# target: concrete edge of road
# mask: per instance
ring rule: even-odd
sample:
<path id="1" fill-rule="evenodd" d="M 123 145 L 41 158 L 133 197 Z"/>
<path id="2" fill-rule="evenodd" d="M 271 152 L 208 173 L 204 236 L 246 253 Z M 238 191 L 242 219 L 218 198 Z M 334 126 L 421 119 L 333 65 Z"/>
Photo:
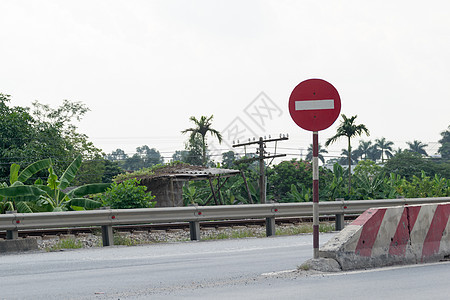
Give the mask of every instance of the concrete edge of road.
<path id="1" fill-rule="evenodd" d="M 441 261 L 450 258 L 450 224 L 449 220 L 450 210 L 450 204 L 446 203 L 430 204 L 370 209 L 366 211 L 354 221 L 326 243 L 319 251 L 319 259 L 311 259 L 301 265 L 299 269 L 311 269 L 326 272 L 331 272 L 380 267 L 404 264 L 412 264 Z"/>
<path id="2" fill-rule="evenodd" d="M 31 251 L 39 250 L 38 248 L 38 244 L 36 239 L 16 239 L 12 240 L 1 240 L 0 243 L 0 254 L 7 253 Z"/>

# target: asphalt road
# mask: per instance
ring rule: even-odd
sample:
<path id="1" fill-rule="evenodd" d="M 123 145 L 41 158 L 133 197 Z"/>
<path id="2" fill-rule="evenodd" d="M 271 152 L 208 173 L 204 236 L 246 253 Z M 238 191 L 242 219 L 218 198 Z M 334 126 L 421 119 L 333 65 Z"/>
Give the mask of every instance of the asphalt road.
<path id="1" fill-rule="evenodd" d="M 63 252 L 15 254 L 0 256 L 0 299 L 268 299 L 300 299 L 311 297 L 318 299 L 342 299 L 365 298 L 374 299 L 398 297 L 412 299 L 448 299 L 450 295 L 450 263 L 444 263 L 394 268 L 388 268 L 372 271 L 331 274 L 315 274 L 311 272 L 289 272 L 312 256 L 312 237 L 308 235 L 298 236 L 161 244 L 130 247 L 115 247 L 61 251 Z M 321 237 L 322 244 L 333 235 L 324 233 Z"/>

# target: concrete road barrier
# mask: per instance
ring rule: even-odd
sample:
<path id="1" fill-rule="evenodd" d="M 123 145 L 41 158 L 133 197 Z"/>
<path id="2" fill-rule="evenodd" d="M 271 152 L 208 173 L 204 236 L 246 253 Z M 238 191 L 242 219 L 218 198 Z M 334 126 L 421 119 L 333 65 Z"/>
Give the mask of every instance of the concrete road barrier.
<path id="1" fill-rule="evenodd" d="M 450 204 L 430 204 L 370 209 L 366 211 L 322 247 L 318 253 L 321 258 L 333 259 L 338 262 L 342 270 L 347 270 L 387 266 L 397 264 L 412 264 L 438 261 L 450 258 L 450 224 L 449 220 L 450 210 Z"/>
<path id="2" fill-rule="evenodd" d="M 36 239 L 33 239 L 29 238 L 27 239 L 5 240 L 0 240 L 0 255 L 4 253 L 17 252 L 33 251 L 37 251 L 38 249 L 38 245 Z"/>

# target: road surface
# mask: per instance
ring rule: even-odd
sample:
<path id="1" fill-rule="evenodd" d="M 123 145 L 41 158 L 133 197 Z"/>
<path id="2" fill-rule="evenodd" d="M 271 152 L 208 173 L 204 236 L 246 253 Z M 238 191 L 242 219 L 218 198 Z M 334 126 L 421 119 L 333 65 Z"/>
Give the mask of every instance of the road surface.
<path id="1" fill-rule="evenodd" d="M 448 298 L 450 294 L 450 263 L 445 263 L 381 269 L 373 271 L 340 273 L 336 274 L 314 274 L 310 272 L 292 272 L 299 264 L 312 257 L 312 235 L 307 235 L 276 237 L 161 244 L 127 247 L 113 247 L 60 251 L 62 252 L 14 254 L 0 256 L 0 299 L 268 299 L 300 299 L 310 297 L 317 299 L 347 299 L 358 298 L 373 299 L 398 297 L 412 299 L 421 299 L 425 298 L 442 299 Z M 330 238 L 333 234 L 321 234 L 321 244 Z"/>

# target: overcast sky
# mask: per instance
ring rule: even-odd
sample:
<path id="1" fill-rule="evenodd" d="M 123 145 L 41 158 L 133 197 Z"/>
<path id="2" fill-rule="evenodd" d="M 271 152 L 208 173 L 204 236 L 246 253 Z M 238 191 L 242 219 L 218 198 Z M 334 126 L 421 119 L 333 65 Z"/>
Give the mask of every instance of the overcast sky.
<path id="1" fill-rule="evenodd" d="M 223 152 L 229 149 L 233 139 L 247 140 L 256 136 L 289 134 L 289 141 L 279 143 L 277 152 L 298 156 L 312 141 L 311 133 L 297 127 L 288 113 L 288 99 L 294 87 L 302 81 L 311 78 L 321 78 L 333 84 L 341 96 L 342 112 L 348 116 L 358 115 L 357 122 L 365 124 L 372 134 L 364 140 L 383 137 L 396 143 L 394 148 L 405 148 L 407 141 L 419 140 L 429 145 L 428 152 L 433 155 L 439 147 L 440 134 L 450 123 L 450 1 L 336 1 L 133 1 L 62 1 L 56 0 L 40 1 L 0 0 L 0 92 L 12 95 L 12 105 L 29 106 L 35 100 L 56 107 L 65 99 L 84 102 L 91 110 L 78 126 L 96 145 L 108 153 L 119 147 L 132 154 L 137 146 L 146 145 L 156 148 L 167 158 L 175 150 L 183 150 L 186 137 L 179 132 L 191 126 L 189 116 L 214 115 L 214 127 L 223 133 L 226 143 L 210 146 Z M 339 121 L 318 135 L 321 143 L 334 134 Z M 329 148 L 330 156 L 339 155 L 345 140 Z M 358 145 L 358 138 L 353 141 L 353 147 Z"/>

